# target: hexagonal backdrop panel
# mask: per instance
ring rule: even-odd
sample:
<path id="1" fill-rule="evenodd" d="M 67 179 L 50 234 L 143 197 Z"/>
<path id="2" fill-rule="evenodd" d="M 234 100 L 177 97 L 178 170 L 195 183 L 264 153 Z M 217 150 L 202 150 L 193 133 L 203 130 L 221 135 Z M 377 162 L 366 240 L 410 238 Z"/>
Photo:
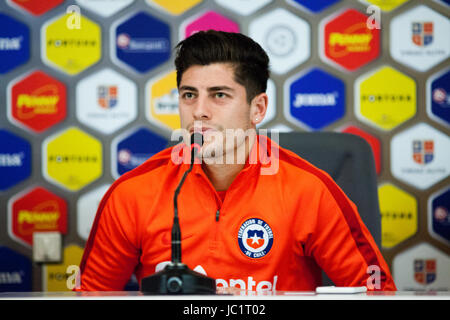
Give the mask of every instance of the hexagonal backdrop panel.
<path id="1" fill-rule="evenodd" d="M 8 3 L 12 6 L 21 10 L 24 10 L 29 13 L 33 15 L 37 16 L 41 15 L 54 8 L 58 6 L 64 2 L 64 0 L 55 0 L 35 1 L 13 0 L 7 0 Z"/>
<path id="2" fill-rule="evenodd" d="M 180 128 L 180 119 L 178 109 L 178 93 L 176 81 L 176 71 L 170 71 L 170 72 L 163 74 L 149 80 L 146 86 L 146 104 L 145 102 L 147 120 L 165 130 L 172 130 Z"/>
<path id="3" fill-rule="evenodd" d="M 0 74 L 4 74 L 23 64 L 29 60 L 30 56 L 30 34 L 28 26 L 12 17 L 11 17 L 0 12 Z"/>
<path id="4" fill-rule="evenodd" d="M 448 186 L 440 190 L 439 190 L 430 196 L 428 204 L 428 229 L 431 235 L 438 240 L 450 246 L 450 188 Z"/>
<path id="5" fill-rule="evenodd" d="M 234 21 L 227 17 L 215 11 L 210 10 L 203 13 L 200 13 L 193 16 L 184 21 L 180 25 L 180 40 L 186 38 L 195 33 L 199 31 L 205 31 L 210 29 L 218 31 L 231 32 L 239 32 L 240 29 L 238 24 Z"/>
<path id="6" fill-rule="evenodd" d="M 358 119 L 370 125 L 383 130 L 391 130 L 412 118 L 416 113 L 416 85 L 414 80 L 408 76 L 388 66 L 383 66 L 359 77 L 355 82 L 355 92 L 354 96 L 355 100 L 355 113 Z"/>
<path id="7" fill-rule="evenodd" d="M 270 3 L 274 1 L 272 0 L 260 0 L 256 1 L 240 0 L 215 0 L 218 4 L 241 15 L 242 15 L 246 16 L 252 14 Z"/>
<path id="8" fill-rule="evenodd" d="M 132 121 L 137 117 L 137 87 L 135 83 L 114 70 L 108 68 L 96 72 L 89 76 L 82 79 L 78 84 L 76 90 L 76 112 L 78 120 L 82 123 L 104 134 L 110 134 L 118 130 Z"/>
<path id="9" fill-rule="evenodd" d="M 386 11 L 388 12 L 396 9 L 396 8 L 409 1 L 410 0 L 360 0 L 360 2 L 370 5 L 374 5 L 381 9 L 381 10 Z"/>
<path id="10" fill-rule="evenodd" d="M 61 263 L 51 264 L 44 264 L 42 267 L 42 285 L 43 291 L 59 292 L 68 291 L 72 291 L 72 289 L 69 289 L 67 285 L 68 279 L 70 283 L 70 279 L 67 277 L 73 275 L 67 272 L 69 267 L 74 266 L 76 267 L 80 265 L 83 253 L 83 248 L 77 245 L 71 244 L 65 246 L 63 250 L 63 260 Z"/>
<path id="11" fill-rule="evenodd" d="M 0 273 L 2 276 L 2 280 L 0 283 L 0 292 L 26 292 L 32 290 L 32 267 L 31 260 L 27 257 L 5 246 L 0 246 L 0 255 L 2 258 L 0 261 Z"/>
<path id="12" fill-rule="evenodd" d="M 308 23 L 299 17 L 282 8 L 278 8 L 262 15 L 251 21 L 249 28 L 249 36 L 254 40 L 260 44 L 269 56 L 270 60 L 271 72 L 278 74 L 282 74 L 291 70 L 307 60 L 310 56 L 310 27 Z"/>
<path id="13" fill-rule="evenodd" d="M 380 49 L 380 29 L 375 28 L 369 29 L 367 25 L 368 16 L 354 9 L 348 9 L 339 12 L 323 20 L 320 24 L 320 28 L 319 51 L 322 59 L 332 65 L 337 66 L 347 71 L 354 71 L 374 60 L 379 57 Z"/>
<path id="14" fill-rule="evenodd" d="M 343 81 L 328 73 L 318 68 L 311 68 L 313 69 L 295 75 L 287 80 L 285 86 L 285 114 L 286 118 L 294 123 L 312 130 L 319 130 L 329 125 L 343 117 L 345 113 L 345 105 L 346 101 L 345 94 L 345 85 Z"/>
<path id="15" fill-rule="evenodd" d="M 109 17 L 120 11 L 128 6 L 133 3 L 134 0 L 94 0 L 96 1 L 88 0 L 76 0 L 76 3 L 80 5 L 83 8 L 85 8 L 103 17 Z"/>
<path id="16" fill-rule="evenodd" d="M 450 22 L 448 18 L 433 10 L 425 6 L 420 5 L 397 16 L 392 19 L 390 25 L 391 34 L 389 47 L 391 55 L 396 61 L 413 69 L 422 72 L 426 71 L 448 58 L 450 55 L 450 42 L 447 37 L 450 33 Z"/>
<path id="17" fill-rule="evenodd" d="M 67 108 L 67 96 L 65 84 L 43 72 L 44 71 L 37 70 L 12 80 L 8 87 L 8 98 L 7 103 L 9 120 L 20 127 L 25 128 L 34 132 L 40 133 L 61 122 L 66 118 Z"/>
<path id="18" fill-rule="evenodd" d="M 425 123 L 420 123 L 395 135 L 391 141 L 391 170 L 394 177 L 419 189 L 423 190 L 428 188 L 447 177 L 450 173 L 450 137 Z"/>
<path id="19" fill-rule="evenodd" d="M 338 2 L 341 0 L 287 0 L 287 2 L 302 9 L 305 9 L 309 11 L 315 13 L 319 13 Z"/>
<path id="20" fill-rule="evenodd" d="M 167 13 L 169 13 L 173 15 L 180 15 L 194 7 L 202 2 L 204 0 L 173 0 L 169 1 L 165 0 L 146 0 L 146 3 Z"/>
<path id="21" fill-rule="evenodd" d="M 142 164 L 152 156 L 161 151 L 167 146 L 168 140 L 156 133 L 144 127 L 129 130 L 115 138 L 112 143 L 111 151 L 112 173 L 115 178 L 117 178 L 121 175 L 133 169 Z"/>
<path id="22" fill-rule="evenodd" d="M 100 141 L 76 127 L 71 127 L 63 131 L 47 138 L 43 143 L 42 148 L 42 168 L 44 177 L 51 182 L 70 191 L 78 191 L 100 177 L 103 171 L 103 159 L 102 146 Z"/>
<path id="23" fill-rule="evenodd" d="M 97 23 L 80 14 L 80 28 L 69 29 L 66 22 L 70 19 L 70 14 L 63 14 L 48 21 L 42 26 L 41 33 L 41 56 L 43 61 L 48 65 L 70 75 L 75 75 L 95 64 L 100 60 L 101 54 L 101 28 Z"/>
<path id="24" fill-rule="evenodd" d="M 406 240 L 416 234 L 418 226 L 418 208 L 417 201 L 414 196 L 409 193 L 390 183 L 384 183 L 378 187 L 379 203 L 381 218 L 382 246 L 385 248 L 391 248 Z"/>
<path id="25" fill-rule="evenodd" d="M 95 218 L 98 207 L 104 195 L 110 186 L 109 184 L 105 184 L 79 196 L 77 203 L 77 232 L 79 236 L 83 239 L 87 241 Z"/>
<path id="26" fill-rule="evenodd" d="M 55 231 L 66 235 L 68 218 L 67 205 L 65 200 L 57 195 L 42 187 L 32 187 L 16 195 L 10 199 L 8 206 L 8 230 L 12 238 L 20 243 L 30 247 L 33 245 L 33 232 L 39 232 Z"/>
<path id="27" fill-rule="evenodd" d="M 393 261 L 392 273 L 398 290 L 403 291 L 446 291 L 450 290 L 450 278 L 447 271 L 450 270 L 450 259 L 447 254 L 427 243 L 421 243 L 402 252 L 395 257 Z"/>
<path id="28" fill-rule="evenodd" d="M 0 129 L 0 178 L 0 191 L 4 191 L 11 187 L 28 178 L 31 174 L 31 165 L 32 161 L 31 146 L 29 142 L 23 138 L 5 129 Z"/>
<path id="29" fill-rule="evenodd" d="M 169 25 L 155 17 L 144 11 L 141 11 L 136 13 L 130 14 L 114 22 L 111 28 L 111 32 L 110 37 L 111 59 L 120 66 L 138 73 L 145 73 L 155 68 L 161 64 L 169 60 L 171 52 L 171 35 Z"/>
<path id="30" fill-rule="evenodd" d="M 438 73 L 432 76 L 427 82 L 427 112 L 430 118 L 439 123 L 447 127 L 450 127 L 450 68 L 448 68 L 438 72 Z"/>

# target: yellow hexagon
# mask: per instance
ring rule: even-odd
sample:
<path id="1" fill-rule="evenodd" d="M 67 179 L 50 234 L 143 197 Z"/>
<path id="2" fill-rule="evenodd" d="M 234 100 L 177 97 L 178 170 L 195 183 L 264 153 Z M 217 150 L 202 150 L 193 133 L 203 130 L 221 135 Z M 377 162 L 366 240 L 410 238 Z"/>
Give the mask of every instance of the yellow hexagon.
<path id="1" fill-rule="evenodd" d="M 44 175 L 48 179 L 55 182 L 72 191 L 77 191 L 97 179 L 102 175 L 102 147 L 99 141 L 93 137 L 77 128 L 71 127 L 55 137 L 49 137 L 43 146 L 43 164 Z"/>
<path id="2" fill-rule="evenodd" d="M 394 69 L 388 66 L 384 66 L 371 73 L 363 76 L 355 82 L 355 100 L 356 115 L 360 120 L 382 129 L 386 130 L 390 130 L 410 119 L 416 114 L 416 85 L 413 79 Z"/>
<path id="3" fill-rule="evenodd" d="M 365 0 L 365 2 L 378 6 L 381 10 L 386 11 L 390 11 L 396 8 L 409 0 Z"/>
<path id="4" fill-rule="evenodd" d="M 382 246 L 386 248 L 391 248 L 412 236 L 417 232 L 417 226 L 418 222 L 417 218 L 418 212 L 416 199 L 408 193 L 391 184 L 387 183 L 379 186 L 378 190 L 381 218 Z"/>
<path id="5" fill-rule="evenodd" d="M 147 96 L 147 112 L 146 112 L 148 120 L 161 127 L 173 130 L 180 128 L 180 120 L 178 110 L 178 93 L 176 81 L 176 71 L 172 71 L 169 73 L 165 74 L 158 78 L 150 80 L 146 86 Z"/>
<path id="6" fill-rule="evenodd" d="M 193 7 L 202 2 L 202 0 L 173 0 L 169 1 L 165 0 L 147 0 L 147 1 L 150 5 L 154 5 L 158 6 L 173 15 L 179 15 L 183 13 Z"/>
<path id="7" fill-rule="evenodd" d="M 59 264 L 49 264 L 43 267 L 43 291 L 72 291 L 73 286 L 77 285 L 76 278 L 79 274 L 79 265 L 81 261 L 83 253 L 83 249 L 76 245 L 69 245 L 64 249 L 63 256 L 63 262 Z"/>
<path id="8" fill-rule="evenodd" d="M 96 23 L 81 15 L 77 16 L 75 20 L 73 14 L 65 14 L 54 20 L 47 22 L 42 28 L 41 39 L 42 37 L 42 57 L 45 62 L 71 75 L 79 73 L 99 61 L 101 57 L 101 29 Z M 75 25 L 74 21 L 78 22 Z"/>

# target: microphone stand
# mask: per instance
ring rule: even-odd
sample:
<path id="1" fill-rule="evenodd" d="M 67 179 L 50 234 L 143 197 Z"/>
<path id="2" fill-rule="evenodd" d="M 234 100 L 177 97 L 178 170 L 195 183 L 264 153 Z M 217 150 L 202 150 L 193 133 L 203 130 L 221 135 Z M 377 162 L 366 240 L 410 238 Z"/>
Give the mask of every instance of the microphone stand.
<path id="1" fill-rule="evenodd" d="M 196 154 L 203 143 L 203 136 L 199 133 L 194 133 L 191 137 L 191 163 L 189 168 L 184 174 L 174 194 L 174 219 L 172 229 L 172 242 L 171 246 L 172 252 L 172 261 L 163 270 L 141 280 L 141 291 L 145 294 L 216 294 L 216 280 L 189 269 L 187 265 L 183 264 L 181 258 L 181 232 L 178 214 L 178 206 L 177 199 L 181 188 L 188 174 L 192 171 Z"/>

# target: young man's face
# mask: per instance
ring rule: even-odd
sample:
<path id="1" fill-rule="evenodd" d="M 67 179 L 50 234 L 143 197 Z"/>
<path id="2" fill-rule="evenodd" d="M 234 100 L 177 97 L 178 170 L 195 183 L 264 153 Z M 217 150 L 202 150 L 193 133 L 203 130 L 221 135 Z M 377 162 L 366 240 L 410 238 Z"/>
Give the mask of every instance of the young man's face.
<path id="1" fill-rule="evenodd" d="M 255 128 L 256 123 L 260 123 L 266 111 L 261 112 L 261 103 L 256 103 L 254 98 L 249 106 L 245 87 L 234 80 L 234 72 L 230 64 L 220 63 L 215 63 L 206 66 L 196 65 L 189 67 L 182 75 L 179 87 L 179 109 L 182 128 L 192 132 L 202 130 L 204 137 L 203 157 L 216 157 L 222 155 L 217 153 L 222 153 L 217 146 L 222 143 L 224 152 L 229 151 L 227 146 L 233 145 L 230 140 L 226 143 L 224 137 L 227 129 L 246 131 Z M 233 149 L 238 148 L 244 142 L 239 139 L 235 139 Z M 263 96 L 262 100 L 267 106 L 267 97 L 264 93 L 257 96 Z"/>

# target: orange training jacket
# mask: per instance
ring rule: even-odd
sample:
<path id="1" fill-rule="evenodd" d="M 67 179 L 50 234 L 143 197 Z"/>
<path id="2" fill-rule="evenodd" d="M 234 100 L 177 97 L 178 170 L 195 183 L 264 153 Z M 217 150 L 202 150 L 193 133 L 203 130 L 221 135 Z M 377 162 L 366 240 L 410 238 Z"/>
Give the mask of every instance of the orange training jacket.
<path id="1" fill-rule="evenodd" d="M 214 278 L 218 287 L 237 287 L 248 290 L 312 291 L 321 284 L 321 268 L 337 286 L 367 286 L 369 282 L 374 284 L 367 289 L 397 290 L 387 265 L 368 230 L 361 220 L 356 207 L 330 177 L 327 173 L 315 167 L 292 152 L 282 148 L 265 136 L 258 136 L 245 165 L 227 191 L 223 202 L 200 166 L 196 164 L 186 179 L 178 198 L 178 203 L 182 240 L 182 259 L 190 268 Z M 190 167 L 188 163 L 177 164 L 173 159 L 173 153 L 184 158 L 182 144 L 160 152 L 135 169 L 125 174 L 113 183 L 100 203 L 81 262 L 81 290 L 100 291 L 121 291 L 134 272 L 139 283 L 141 279 L 163 269 L 171 258 L 171 231 L 173 219 L 173 196 L 183 174 Z M 274 164 L 275 160 L 279 164 L 272 174 L 260 174 Z"/>

